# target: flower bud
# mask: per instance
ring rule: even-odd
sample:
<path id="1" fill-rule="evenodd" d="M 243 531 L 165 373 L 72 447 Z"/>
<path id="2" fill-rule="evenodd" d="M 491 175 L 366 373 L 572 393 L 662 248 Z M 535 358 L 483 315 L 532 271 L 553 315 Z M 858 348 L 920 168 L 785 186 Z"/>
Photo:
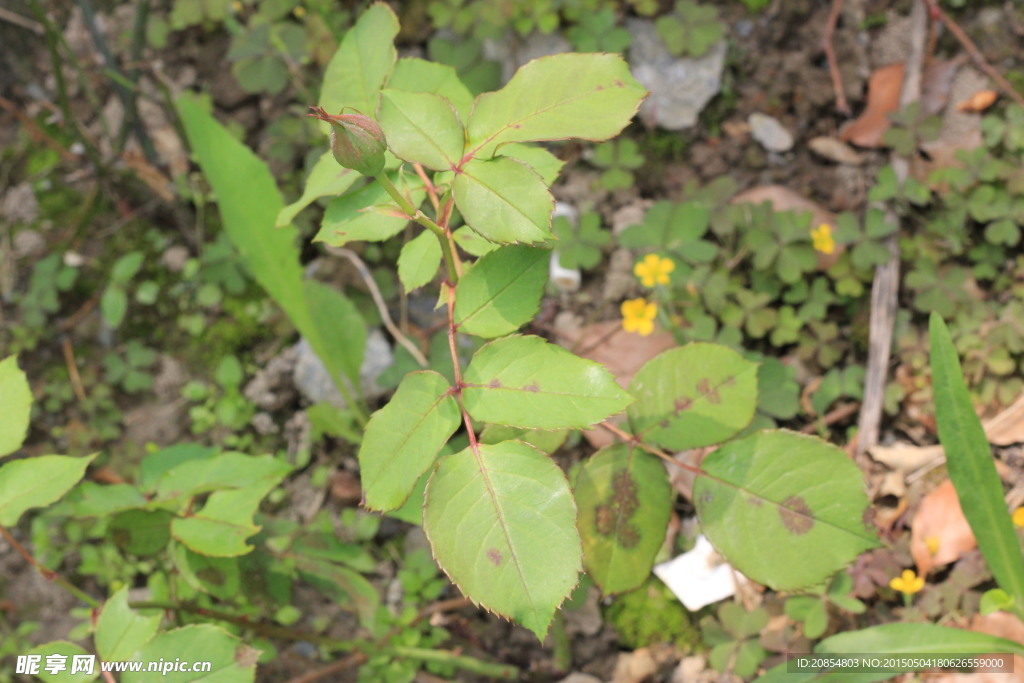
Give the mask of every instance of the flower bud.
<path id="1" fill-rule="evenodd" d="M 352 114 L 330 115 L 321 107 L 311 107 L 313 113 L 309 115 L 331 124 L 331 147 L 334 157 L 340 165 L 368 176 L 376 176 L 382 171 L 385 159 L 386 143 L 384 135 L 379 125 L 371 118 L 361 114 Z"/>

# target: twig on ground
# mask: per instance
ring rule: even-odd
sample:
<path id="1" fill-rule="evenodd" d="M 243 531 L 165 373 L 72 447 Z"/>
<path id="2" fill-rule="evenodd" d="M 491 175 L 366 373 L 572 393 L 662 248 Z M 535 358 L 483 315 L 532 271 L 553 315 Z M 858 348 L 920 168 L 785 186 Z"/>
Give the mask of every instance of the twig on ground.
<path id="1" fill-rule="evenodd" d="M 421 367 L 426 368 L 429 364 L 422 352 L 394 323 L 391 317 L 386 304 L 368 268 L 359 256 L 349 249 L 336 247 L 327 247 L 329 252 L 346 258 L 355 266 L 358 273 L 368 288 L 381 316 L 382 322 L 395 339 L 399 343 L 407 350 Z"/>
<path id="2" fill-rule="evenodd" d="M 0 8 L 0 20 L 29 30 L 38 35 L 43 35 L 45 31 L 43 26 L 39 23 L 7 9 Z"/>
<path id="3" fill-rule="evenodd" d="M 78 369 L 70 338 L 65 334 L 62 338 L 62 351 L 71 381 L 74 392 L 80 403 L 84 403 L 87 399 Z"/>
<path id="4" fill-rule="evenodd" d="M 843 0 L 833 0 L 822 41 L 822 48 L 826 57 L 836 101 L 836 109 L 846 117 L 852 114 L 844 92 L 842 80 L 834 50 L 833 41 L 836 27 L 843 4 Z"/>

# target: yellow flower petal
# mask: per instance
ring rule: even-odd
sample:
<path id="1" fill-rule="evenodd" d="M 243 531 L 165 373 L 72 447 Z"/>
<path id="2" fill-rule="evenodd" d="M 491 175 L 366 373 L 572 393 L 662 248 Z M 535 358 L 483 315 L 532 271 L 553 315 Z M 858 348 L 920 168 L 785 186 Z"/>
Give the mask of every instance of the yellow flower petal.
<path id="1" fill-rule="evenodd" d="M 1013 513 L 1012 518 L 1015 525 L 1019 526 L 1024 527 L 1024 506 L 1017 508 Z"/>
<path id="2" fill-rule="evenodd" d="M 925 582 L 923 577 L 918 577 L 913 570 L 908 569 L 903 571 L 900 577 L 893 578 L 890 582 L 890 587 L 905 594 L 912 594 L 918 592 L 923 589 Z"/>
<path id="3" fill-rule="evenodd" d="M 811 231 L 812 245 L 815 250 L 825 254 L 830 254 L 834 253 L 835 247 L 835 242 L 831 232 L 831 227 L 828 223 L 823 223 Z"/>
<path id="4" fill-rule="evenodd" d="M 635 332 L 643 336 L 649 335 L 654 329 L 654 320 L 657 314 L 657 304 L 653 302 L 647 302 L 643 297 L 625 301 L 619 306 L 623 317 L 622 324 L 624 329 L 629 332 Z"/>

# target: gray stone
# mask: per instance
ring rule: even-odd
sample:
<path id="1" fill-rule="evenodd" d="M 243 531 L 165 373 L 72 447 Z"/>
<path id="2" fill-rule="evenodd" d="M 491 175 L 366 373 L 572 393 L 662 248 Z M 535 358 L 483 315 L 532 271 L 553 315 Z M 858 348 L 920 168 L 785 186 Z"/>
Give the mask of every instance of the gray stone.
<path id="1" fill-rule="evenodd" d="M 329 373 L 306 339 L 302 338 L 296 346 L 296 358 L 293 376 L 294 384 L 301 394 L 311 403 L 328 402 L 342 409 L 348 404 L 332 380 Z M 379 329 L 374 329 L 368 334 L 364 360 L 360 371 L 361 389 L 364 396 L 368 398 L 375 398 L 385 391 L 376 384 L 376 380 L 393 361 L 393 353 L 390 344 Z"/>
<path id="2" fill-rule="evenodd" d="M 775 118 L 759 112 L 755 112 L 749 115 L 748 120 L 751 130 L 751 135 L 767 150 L 771 152 L 786 152 L 793 148 L 794 140 L 792 134 Z"/>
<path id="3" fill-rule="evenodd" d="M 31 223 L 37 220 L 39 216 L 39 205 L 31 184 L 23 182 L 9 188 L 0 200 L 0 215 L 12 223 Z"/>
<path id="4" fill-rule="evenodd" d="M 602 683 L 602 680 L 590 674 L 579 672 L 574 672 L 557 683 Z"/>
<path id="5" fill-rule="evenodd" d="M 699 58 L 678 58 L 670 53 L 656 33 L 653 22 L 641 19 L 627 19 L 626 26 L 632 37 L 629 59 L 634 77 L 651 93 L 641 107 L 640 116 L 649 125 L 656 125 L 669 130 L 682 130 L 696 125 L 701 109 L 720 91 L 727 47 L 724 40 L 714 44 L 706 54 Z"/>

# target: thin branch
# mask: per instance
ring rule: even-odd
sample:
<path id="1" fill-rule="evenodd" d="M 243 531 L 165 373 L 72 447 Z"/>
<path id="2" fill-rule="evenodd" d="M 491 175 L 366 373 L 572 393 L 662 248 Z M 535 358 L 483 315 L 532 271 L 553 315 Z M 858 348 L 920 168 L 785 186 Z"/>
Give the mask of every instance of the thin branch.
<path id="1" fill-rule="evenodd" d="M 40 36 L 45 34 L 45 30 L 43 25 L 39 23 L 7 9 L 0 8 L 0 20 L 29 30 Z"/>
<path id="2" fill-rule="evenodd" d="M 66 335 L 62 335 L 62 351 L 71 381 L 74 392 L 79 402 L 84 404 L 87 400 L 83 384 L 78 369 L 77 363 L 74 354 L 74 350 L 70 338 Z"/>
<path id="3" fill-rule="evenodd" d="M 822 48 L 826 56 L 836 101 L 836 109 L 845 116 L 849 116 L 851 111 L 844 92 L 842 80 L 833 45 L 833 41 L 837 24 L 843 5 L 843 0 L 833 0 L 823 37 Z"/>
<path id="4" fill-rule="evenodd" d="M 0 535 L 33 567 L 47 580 L 56 583 L 86 604 L 93 608 L 100 608 L 100 602 L 72 584 L 55 571 L 49 569 L 38 562 L 8 531 L 4 526 L 0 526 Z"/>
<path id="5" fill-rule="evenodd" d="M 349 260 L 355 266 L 358 273 L 368 288 L 380 314 L 385 327 L 392 335 L 412 356 L 421 367 L 426 368 L 429 364 L 427 360 L 417 346 L 394 324 L 382 295 L 368 268 L 359 256 L 349 249 L 336 247 L 327 247 L 329 253 L 341 256 Z"/>

